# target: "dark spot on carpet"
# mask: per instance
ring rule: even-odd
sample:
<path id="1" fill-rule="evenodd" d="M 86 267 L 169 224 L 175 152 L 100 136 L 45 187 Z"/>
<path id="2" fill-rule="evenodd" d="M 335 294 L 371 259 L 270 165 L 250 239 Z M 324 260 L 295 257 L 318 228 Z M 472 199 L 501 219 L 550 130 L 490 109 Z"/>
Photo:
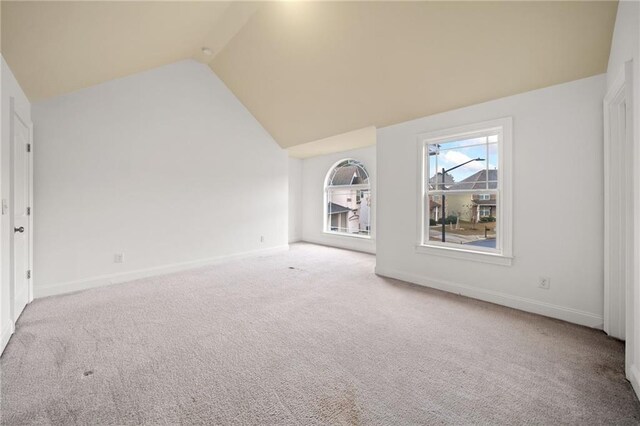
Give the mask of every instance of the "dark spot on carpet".
<path id="1" fill-rule="evenodd" d="M 611 365 L 602 363 L 598 363 L 594 365 L 594 370 L 597 374 L 605 376 L 613 380 L 625 380 L 625 378 L 623 366 L 619 365 Z"/>
<path id="2" fill-rule="evenodd" d="M 291 266 L 290 265 L 289 269 L 293 269 L 292 270 L 296 268 Z"/>
<path id="3" fill-rule="evenodd" d="M 83 376 L 86 376 L 84 377 L 88 376 L 93 375 L 93 371 L 91 370 L 87 370 L 89 371 L 85 371 L 83 374 Z"/>

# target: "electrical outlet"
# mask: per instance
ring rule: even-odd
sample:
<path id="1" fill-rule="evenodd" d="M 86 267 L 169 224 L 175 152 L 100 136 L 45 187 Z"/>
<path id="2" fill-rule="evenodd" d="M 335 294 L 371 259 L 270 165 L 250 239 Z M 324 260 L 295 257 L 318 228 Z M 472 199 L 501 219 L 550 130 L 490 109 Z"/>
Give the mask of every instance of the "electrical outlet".
<path id="1" fill-rule="evenodd" d="M 539 288 L 545 289 L 549 289 L 550 287 L 550 278 L 546 277 L 540 277 L 538 283 Z"/>
<path id="2" fill-rule="evenodd" d="M 123 263 L 124 261 L 124 254 L 122 253 L 116 253 L 114 256 L 114 263 Z"/>
<path id="3" fill-rule="evenodd" d="M 264 241 L 264 236 L 261 236 L 260 238 L 260 242 L 263 243 Z"/>

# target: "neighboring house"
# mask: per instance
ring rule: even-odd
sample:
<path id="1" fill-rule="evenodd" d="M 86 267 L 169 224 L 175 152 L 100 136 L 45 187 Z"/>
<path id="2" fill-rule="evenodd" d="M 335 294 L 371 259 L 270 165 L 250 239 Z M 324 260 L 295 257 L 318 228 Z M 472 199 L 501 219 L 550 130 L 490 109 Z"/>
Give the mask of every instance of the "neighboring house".
<path id="1" fill-rule="evenodd" d="M 476 221 L 480 221 L 482 217 L 497 217 L 497 202 L 495 194 L 489 193 L 473 192 L 475 193 L 456 193 L 446 194 L 445 216 L 453 215 L 458 216 L 460 220 L 469 222 Z M 497 189 L 498 170 L 494 169 L 492 170 L 482 170 L 459 182 L 446 185 L 447 190 L 457 190 L 480 191 L 484 189 Z M 440 217 L 441 197 L 433 197 L 430 204 L 431 208 L 430 217 L 436 221 Z"/>
<path id="2" fill-rule="evenodd" d="M 429 207 L 430 213 L 430 218 L 437 221 L 441 216 L 441 201 L 439 196 L 433 197 L 433 195 L 430 199 Z M 430 189 L 442 189 L 442 174 L 443 173 L 439 172 L 430 178 L 428 182 Z M 448 189 L 455 184 L 454 179 L 452 175 L 446 172 L 444 180 L 444 187 Z"/>
<path id="3" fill-rule="evenodd" d="M 329 202 L 328 209 L 330 228 L 333 231 L 339 231 L 348 229 L 348 224 L 349 214 L 353 212 L 353 210 L 349 208 L 339 204 L 333 202 Z"/>
<path id="4" fill-rule="evenodd" d="M 443 188 L 441 187 L 442 181 L 442 173 L 438 172 L 433 176 L 429 179 L 429 185 L 431 189 L 435 189 L 439 190 Z M 444 185 L 447 190 L 450 186 L 456 184 L 452 175 L 446 172 L 444 181 L 445 185 Z"/>

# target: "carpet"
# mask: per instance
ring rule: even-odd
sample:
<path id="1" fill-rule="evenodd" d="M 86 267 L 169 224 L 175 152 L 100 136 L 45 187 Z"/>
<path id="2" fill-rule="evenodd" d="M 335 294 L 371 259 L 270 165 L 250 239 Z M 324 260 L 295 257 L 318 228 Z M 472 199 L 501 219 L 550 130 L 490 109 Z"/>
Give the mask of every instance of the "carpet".
<path id="1" fill-rule="evenodd" d="M 235 261 L 174 274 L 36 300 L 26 308 L 0 362 L 2 425 L 38 424 L 232 424 L 307 425 L 520 424 L 640 424 L 640 405 L 623 373 L 624 345 L 599 331 L 374 275 L 375 256 L 308 244 L 294 244 L 289 252 Z"/>

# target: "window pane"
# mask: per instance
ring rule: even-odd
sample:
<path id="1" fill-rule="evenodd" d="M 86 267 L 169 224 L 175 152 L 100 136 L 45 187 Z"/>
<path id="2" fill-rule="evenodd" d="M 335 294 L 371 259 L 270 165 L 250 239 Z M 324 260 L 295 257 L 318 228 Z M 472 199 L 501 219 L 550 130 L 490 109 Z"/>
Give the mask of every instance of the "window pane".
<path id="1" fill-rule="evenodd" d="M 427 145 L 428 162 L 429 166 L 427 188 L 431 190 L 461 190 L 498 189 L 498 134 L 482 137 Z"/>
<path id="2" fill-rule="evenodd" d="M 464 139 L 455 141 L 451 141 L 439 144 L 441 150 L 445 150 L 454 148 L 467 147 L 477 145 L 483 145 L 487 143 L 487 137 L 476 137 L 478 138 Z"/>
<path id="3" fill-rule="evenodd" d="M 364 167 L 360 162 L 353 160 L 344 160 L 333 169 L 328 184 L 330 186 L 339 186 L 360 185 L 369 183 L 369 177 Z"/>
<path id="4" fill-rule="evenodd" d="M 480 179 L 486 181 L 486 175 L 478 175 L 481 171 L 486 170 L 487 144 L 471 146 L 455 146 L 448 142 L 446 150 L 443 144 L 437 151 L 433 151 L 430 157 L 429 182 L 435 185 L 436 190 L 448 189 L 453 184 L 476 182 Z M 444 189 L 442 170 L 445 169 L 444 180 Z"/>
<path id="5" fill-rule="evenodd" d="M 327 196 L 327 227 L 330 231 L 362 235 L 370 235 L 370 211 L 371 203 L 370 190 L 366 189 L 357 189 L 346 188 L 342 189 L 329 189 Z"/>
<path id="6" fill-rule="evenodd" d="M 497 249 L 497 226 L 499 218 L 497 207 L 498 196 L 494 193 L 486 194 L 475 192 L 465 192 L 440 195 L 431 195 L 427 197 L 427 216 L 425 224 L 425 241 L 436 241 L 443 242 L 443 214 L 444 218 L 444 242 L 452 244 L 460 244 L 466 248 L 479 247 L 491 249 Z M 443 207 L 443 196 L 444 198 L 444 210 Z"/>

